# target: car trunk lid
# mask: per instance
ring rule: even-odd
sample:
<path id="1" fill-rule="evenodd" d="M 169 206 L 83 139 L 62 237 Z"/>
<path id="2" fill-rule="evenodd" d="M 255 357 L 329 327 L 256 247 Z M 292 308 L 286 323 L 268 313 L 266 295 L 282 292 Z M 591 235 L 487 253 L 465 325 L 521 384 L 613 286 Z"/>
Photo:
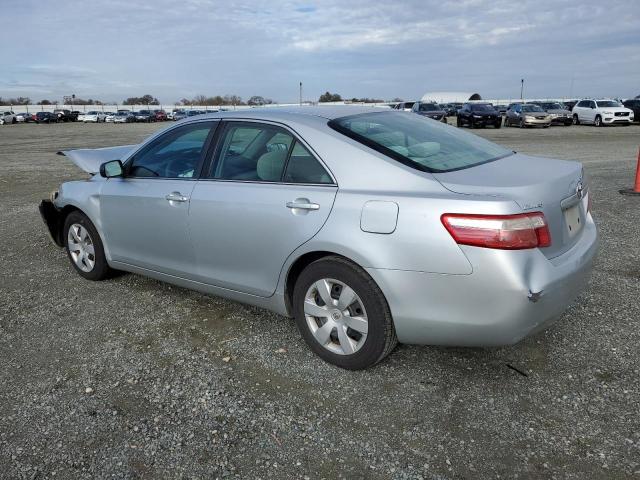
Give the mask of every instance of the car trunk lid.
<path id="1" fill-rule="evenodd" d="M 586 216 L 587 203 L 586 198 L 587 186 L 583 176 L 583 169 L 580 163 L 515 154 L 504 158 L 466 169 L 443 173 L 435 173 L 434 176 L 444 187 L 453 192 L 468 195 L 489 195 L 512 200 L 524 211 L 540 211 L 544 213 L 551 233 L 551 245 L 540 250 L 550 259 L 567 252 L 581 237 Z"/>

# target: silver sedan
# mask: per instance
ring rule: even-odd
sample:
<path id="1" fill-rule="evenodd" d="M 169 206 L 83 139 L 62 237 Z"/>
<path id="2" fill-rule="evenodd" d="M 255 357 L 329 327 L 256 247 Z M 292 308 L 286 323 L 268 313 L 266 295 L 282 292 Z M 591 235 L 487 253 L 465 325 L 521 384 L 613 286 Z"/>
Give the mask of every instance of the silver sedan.
<path id="1" fill-rule="evenodd" d="M 472 134 L 410 113 L 360 107 L 305 107 L 290 109 L 257 109 L 201 115 L 173 124 L 139 145 L 60 152 L 92 175 L 88 180 L 67 182 L 39 207 L 54 242 L 67 250 L 72 267 L 86 280 L 103 280 L 117 271 L 132 272 L 265 308 L 294 318 L 306 343 L 324 360 L 344 368 L 361 369 L 377 363 L 399 343 L 478 346 L 513 344 L 559 317 L 584 288 L 597 247 L 596 228 L 590 212 L 588 182 L 579 163 L 533 157 L 507 150 Z"/>

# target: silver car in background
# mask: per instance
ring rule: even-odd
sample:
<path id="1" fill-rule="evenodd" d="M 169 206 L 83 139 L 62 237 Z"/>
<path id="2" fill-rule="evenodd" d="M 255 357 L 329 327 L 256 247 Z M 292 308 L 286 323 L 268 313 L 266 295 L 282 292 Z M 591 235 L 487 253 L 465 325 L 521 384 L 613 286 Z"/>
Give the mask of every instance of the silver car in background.
<path id="1" fill-rule="evenodd" d="M 137 273 L 295 317 L 300 332 L 311 349 L 328 362 L 349 369 L 365 368 L 381 360 L 399 343 L 480 346 L 513 344 L 559 317 L 584 288 L 597 247 L 596 228 L 590 212 L 588 182 L 579 163 L 541 158 L 515 153 L 469 133 L 411 113 L 373 108 L 328 106 L 224 112 L 193 117 L 162 130 L 140 145 L 60 152 L 92 175 L 86 180 L 67 182 L 39 207 L 54 242 L 67 251 L 72 267 L 87 280 L 103 280 L 117 270 Z"/>

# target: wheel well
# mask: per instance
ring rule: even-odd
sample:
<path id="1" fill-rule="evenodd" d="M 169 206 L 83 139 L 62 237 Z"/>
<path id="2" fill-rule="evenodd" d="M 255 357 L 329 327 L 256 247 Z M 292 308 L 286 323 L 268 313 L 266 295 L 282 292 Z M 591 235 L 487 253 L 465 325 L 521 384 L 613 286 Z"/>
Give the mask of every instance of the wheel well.
<path id="1" fill-rule="evenodd" d="M 63 232 L 64 226 L 67 216 L 71 213 L 75 211 L 81 211 L 80 209 L 72 205 L 67 205 L 60 210 L 57 236 L 58 234 L 59 245 L 63 246 L 64 244 Z"/>
<path id="2" fill-rule="evenodd" d="M 332 256 L 342 256 L 333 252 L 325 251 L 316 251 L 307 253 L 301 256 L 291 265 L 287 274 L 285 285 L 285 302 L 286 308 L 290 315 L 292 315 L 293 307 L 292 309 L 293 301 L 293 292 L 297 279 L 302 271 L 311 263 L 325 257 Z"/>

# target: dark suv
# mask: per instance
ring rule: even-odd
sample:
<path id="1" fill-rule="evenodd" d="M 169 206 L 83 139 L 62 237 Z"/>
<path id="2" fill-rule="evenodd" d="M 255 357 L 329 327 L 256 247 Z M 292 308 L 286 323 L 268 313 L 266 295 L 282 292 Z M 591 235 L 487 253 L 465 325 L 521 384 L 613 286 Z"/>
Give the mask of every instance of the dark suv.
<path id="1" fill-rule="evenodd" d="M 471 128 L 491 126 L 495 128 L 501 128 L 502 124 L 502 115 L 494 108 L 492 104 L 486 103 L 467 103 L 457 112 L 457 126 L 460 127 L 467 125 Z"/>
<path id="2" fill-rule="evenodd" d="M 634 121 L 639 122 L 640 122 L 640 98 L 636 98 L 634 99 L 630 99 L 623 102 L 622 101 L 623 106 L 633 111 L 634 113 Z"/>
<path id="3" fill-rule="evenodd" d="M 423 116 L 425 116 L 444 123 L 447 123 L 447 112 L 442 109 L 437 103 L 433 102 L 415 102 L 412 108 L 413 112 Z"/>

